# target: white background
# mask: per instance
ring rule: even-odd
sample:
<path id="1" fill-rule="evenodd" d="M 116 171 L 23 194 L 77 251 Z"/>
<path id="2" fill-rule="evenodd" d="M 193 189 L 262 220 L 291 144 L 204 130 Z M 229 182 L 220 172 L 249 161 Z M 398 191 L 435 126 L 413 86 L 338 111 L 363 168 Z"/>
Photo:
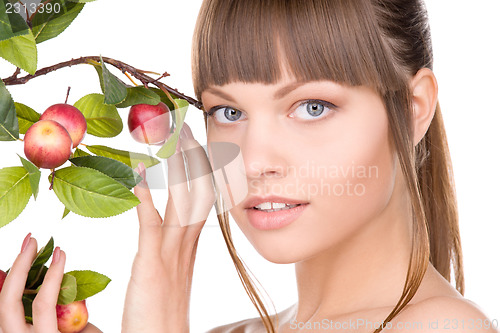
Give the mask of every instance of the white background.
<path id="1" fill-rule="evenodd" d="M 466 297 L 480 305 L 490 318 L 500 319 L 500 303 L 499 268 L 500 264 L 499 163 L 498 153 L 500 114 L 499 97 L 500 91 L 500 73 L 498 40 L 500 25 L 497 15 L 500 10 L 500 3 L 495 0 L 480 0 L 472 2 L 463 0 L 428 1 L 435 56 L 435 70 L 440 86 L 440 100 L 445 120 L 456 178 L 465 269 Z M 99 1 L 87 4 L 75 22 L 59 37 L 39 45 L 38 68 L 86 55 L 101 55 L 121 60 L 139 68 L 172 74 L 163 81 L 189 95 L 194 95 L 191 83 L 190 57 L 191 37 L 201 0 L 177 1 Z M 90 320 L 105 332 L 119 332 L 123 302 L 131 265 L 137 246 L 137 221 L 134 209 L 112 219 L 88 219 L 72 214 L 62 221 L 63 206 L 48 188 L 48 170 L 43 175 L 38 201 L 31 200 L 25 210 L 14 222 L 0 229 L 0 268 L 8 269 L 19 250 L 24 236 L 31 231 L 41 245 L 53 235 L 56 243 L 68 254 L 67 270 L 90 269 L 106 274 L 113 280 L 104 292 L 89 299 Z M 226 249 L 213 212 L 201 236 L 195 270 L 191 311 L 191 332 L 203 332 L 212 327 L 257 315 L 241 285 Z M 73 103 L 86 94 L 100 91 L 95 69 L 87 65 L 80 65 L 38 78 L 23 86 L 9 86 L 14 99 L 30 106 L 41 113 L 50 105 L 64 101 L 67 87 L 72 87 L 69 103 Z M 293 266 L 269 264 L 257 254 L 233 224 L 235 243 L 242 256 L 271 297 L 278 311 L 292 304 L 296 297 Z M 0 167 L 21 165 L 16 153 L 23 154 L 22 142 L 0 142 Z M 146 152 L 144 147 L 132 141 L 126 129 L 118 138 L 98 140 L 88 135 L 83 142 L 107 144 L 113 147 Z M 193 108 L 188 113 L 187 120 L 199 142 L 204 145 L 206 141 L 201 111 Z M 0 78 L 10 76 L 15 68 L 0 59 Z M 163 210 L 166 194 L 158 189 L 154 194 L 159 210 Z M 127 109 L 120 111 L 125 120 Z"/>

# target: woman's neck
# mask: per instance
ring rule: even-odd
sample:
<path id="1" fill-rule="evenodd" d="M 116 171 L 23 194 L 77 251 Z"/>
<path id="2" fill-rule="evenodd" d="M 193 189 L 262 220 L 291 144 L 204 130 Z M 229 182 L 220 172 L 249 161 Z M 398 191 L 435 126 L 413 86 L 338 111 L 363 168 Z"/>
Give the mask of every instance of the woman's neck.
<path id="1" fill-rule="evenodd" d="M 402 186 L 396 186 L 387 207 L 376 217 L 367 223 L 361 232 L 350 236 L 341 243 L 312 258 L 296 263 L 296 275 L 298 291 L 298 302 L 294 319 L 300 322 L 306 322 L 313 319 L 320 320 L 358 311 L 382 307 L 393 307 L 399 299 L 405 283 L 411 249 L 411 220 L 409 200 Z"/>

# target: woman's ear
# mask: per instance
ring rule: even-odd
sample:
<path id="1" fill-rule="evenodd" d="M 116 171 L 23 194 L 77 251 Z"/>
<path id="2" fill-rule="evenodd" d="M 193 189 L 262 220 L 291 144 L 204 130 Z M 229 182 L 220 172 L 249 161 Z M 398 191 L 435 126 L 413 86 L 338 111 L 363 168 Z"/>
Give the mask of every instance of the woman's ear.
<path id="1" fill-rule="evenodd" d="M 410 85 L 412 97 L 413 111 L 413 118 L 414 132 L 413 145 L 416 146 L 424 136 L 427 131 L 434 116 L 437 104 L 438 87 L 436 77 L 430 68 L 421 68 L 413 78 Z"/>

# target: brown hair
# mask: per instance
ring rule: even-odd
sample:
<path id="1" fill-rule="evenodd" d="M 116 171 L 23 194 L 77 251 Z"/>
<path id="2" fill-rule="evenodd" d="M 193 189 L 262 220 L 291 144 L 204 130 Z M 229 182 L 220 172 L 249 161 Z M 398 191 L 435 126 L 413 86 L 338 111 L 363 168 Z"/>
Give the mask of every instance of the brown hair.
<path id="1" fill-rule="evenodd" d="M 412 250 L 405 284 L 400 299 L 383 323 L 389 322 L 404 308 L 416 293 L 430 261 L 443 276 L 450 282 L 450 264 L 453 264 L 456 287 L 463 295 L 464 284 L 457 209 L 450 156 L 439 104 L 427 133 L 417 146 L 413 146 L 412 108 L 409 84 L 411 78 L 422 68 L 432 68 L 433 56 L 427 14 L 423 1 L 417 0 L 205 0 L 201 8 L 194 34 L 192 61 L 195 92 L 199 100 L 203 91 L 211 85 L 223 85 L 233 81 L 276 83 L 286 71 L 298 80 L 330 80 L 351 86 L 365 85 L 376 90 L 383 100 L 387 111 L 392 138 L 411 199 L 413 218 L 413 231 Z M 257 309 L 268 332 L 276 332 L 275 327 L 255 286 L 236 251 L 230 235 L 228 217 L 220 200 L 217 205 L 219 222 L 230 253 L 244 287 Z"/>

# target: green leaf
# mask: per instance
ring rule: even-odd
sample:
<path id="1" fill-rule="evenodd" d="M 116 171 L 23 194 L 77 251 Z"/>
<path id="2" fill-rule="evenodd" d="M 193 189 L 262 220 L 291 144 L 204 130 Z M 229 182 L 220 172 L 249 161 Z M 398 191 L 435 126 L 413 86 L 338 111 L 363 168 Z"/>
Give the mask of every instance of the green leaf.
<path id="1" fill-rule="evenodd" d="M 29 174 L 23 167 L 7 167 L 0 170 L 0 228 L 6 225 L 16 218 L 24 209 L 29 201 L 32 192 L 30 187 Z"/>
<path id="2" fill-rule="evenodd" d="M 29 28 L 26 22 L 23 17 L 14 10 L 7 12 L 6 1 L 0 1 L 0 41 L 6 40 L 16 36 L 24 35 L 30 33 Z M 11 8 L 9 5 L 9 11 Z"/>
<path id="3" fill-rule="evenodd" d="M 85 147 L 91 152 L 97 155 L 112 158 L 116 160 L 120 161 L 129 166 L 133 168 L 136 168 L 140 162 L 144 163 L 146 168 L 153 166 L 161 162 L 152 156 L 140 153 L 128 152 L 129 151 L 120 150 L 100 145 L 90 145 Z"/>
<path id="4" fill-rule="evenodd" d="M 82 271 L 72 271 L 65 274 L 74 276 L 76 278 L 77 288 L 77 293 L 75 301 L 80 301 L 88 298 L 100 292 L 105 289 L 111 280 L 106 276 L 102 274 L 88 270 Z"/>
<path id="5" fill-rule="evenodd" d="M 72 156 L 74 158 L 84 156 L 91 156 L 91 155 L 84 151 L 78 148 L 76 148 Z"/>
<path id="6" fill-rule="evenodd" d="M 177 144 L 179 138 L 180 132 L 180 130 L 176 130 L 158 151 L 156 155 L 161 158 L 166 159 L 168 158 L 175 153 Z"/>
<path id="7" fill-rule="evenodd" d="M 41 115 L 31 108 L 23 104 L 15 102 L 14 103 L 18 121 L 19 127 L 19 132 L 24 135 L 28 129 L 35 123 L 39 120 L 40 116 Z"/>
<path id="8" fill-rule="evenodd" d="M 127 88 L 127 95 L 126 99 L 122 102 L 116 105 L 119 108 L 123 108 L 138 104 L 143 104 L 156 105 L 161 102 L 160 96 L 153 91 L 142 86 L 135 87 L 131 87 Z"/>
<path id="9" fill-rule="evenodd" d="M 120 214 L 138 205 L 140 202 L 127 188 L 115 180 L 96 170 L 88 168 L 72 166 L 55 171 L 53 189 L 60 201 L 69 209 L 73 212 L 82 216 L 99 218 L 102 217 L 109 217 Z"/>
<path id="10" fill-rule="evenodd" d="M 92 63 L 91 64 L 95 69 L 97 72 L 101 89 L 101 90 L 104 94 L 104 85 L 102 73 L 102 67 L 99 63 L 99 65 Z"/>
<path id="11" fill-rule="evenodd" d="M 45 265 L 43 265 L 36 275 L 34 275 L 31 277 L 32 281 L 27 281 L 26 285 L 27 289 L 28 287 L 32 289 L 38 289 L 41 285 L 42 284 L 46 274 L 48 270 L 48 267 Z M 28 286 L 28 282 L 30 282 L 29 284 Z"/>
<path id="12" fill-rule="evenodd" d="M 166 94 L 161 90 L 161 89 L 152 87 L 148 89 L 156 93 L 160 98 L 161 102 L 165 103 L 168 106 L 169 110 L 174 110 L 175 108 L 173 104 Z"/>
<path id="13" fill-rule="evenodd" d="M 33 262 L 31 268 L 33 269 L 37 269 L 43 266 L 48 261 L 51 256 L 54 249 L 54 241 L 53 237 L 51 237 L 45 246 L 42 247 L 38 252 L 37 256 Z"/>
<path id="14" fill-rule="evenodd" d="M 73 275 L 66 273 L 63 277 L 58 297 L 57 304 L 62 305 L 69 304 L 75 301 L 77 294 L 77 280 Z"/>
<path id="15" fill-rule="evenodd" d="M 30 31 L 29 33 L 11 38 L 6 40 L 0 41 L 0 57 L 4 58 L 15 66 L 20 68 L 33 75 L 36 71 L 37 67 L 37 49 L 35 39 L 32 33 Z"/>
<path id="16" fill-rule="evenodd" d="M 54 240 L 52 236 L 46 245 L 40 249 L 37 255 L 31 266 L 26 284 L 27 288 L 37 288 L 36 284 L 42 280 L 43 280 L 43 276 L 40 280 L 41 274 L 43 272 L 43 268 L 45 264 L 51 256 L 54 249 Z"/>
<path id="17" fill-rule="evenodd" d="M 142 179 L 140 175 L 127 165 L 121 162 L 111 158 L 99 156 L 86 156 L 82 157 L 78 157 L 70 159 L 70 162 L 77 166 L 91 168 L 99 171 L 114 179 L 130 189 L 136 186 Z"/>
<path id="18" fill-rule="evenodd" d="M 36 40 L 36 43 L 40 43 L 53 38 L 57 36 L 65 30 L 73 21 L 84 7 L 84 3 L 78 3 L 68 2 L 64 0 L 51 0 L 52 8 L 59 5 L 61 10 L 57 13 L 53 9 L 52 11 L 36 12 L 32 21 L 32 30 Z"/>
<path id="19" fill-rule="evenodd" d="M 86 3 L 96 1 L 94 0 L 69 0 L 67 1 L 81 3 Z"/>
<path id="20" fill-rule="evenodd" d="M 0 141 L 14 141 L 19 139 L 19 126 L 18 121 L 16 116 L 16 112 L 14 102 L 9 92 L 5 86 L 2 80 L 0 78 Z"/>
<path id="21" fill-rule="evenodd" d="M 174 110 L 175 116 L 176 127 L 174 132 L 164 145 L 159 150 L 156 155 L 161 158 L 167 158 L 174 154 L 179 136 L 180 135 L 180 131 L 183 125 L 187 111 L 189 106 L 188 102 L 182 99 L 175 99 L 175 102 L 178 104 L 179 108 Z"/>
<path id="22" fill-rule="evenodd" d="M 104 102 L 104 95 L 100 94 L 89 94 L 78 100 L 74 105 L 77 108 L 83 113 L 87 121 L 87 133 L 100 137 L 113 137 L 119 134 L 123 128 L 122 120 L 115 106 L 113 105 L 106 105 Z"/>
<path id="23" fill-rule="evenodd" d="M 29 296 L 34 296 L 32 295 L 23 295 L 22 300 L 23 305 L 24 309 L 25 317 L 25 321 L 30 324 L 34 323 L 33 322 L 32 315 L 32 308 L 33 298 Z"/>
<path id="24" fill-rule="evenodd" d="M 62 218 L 60 219 L 64 219 L 70 212 L 70 211 L 69 209 L 65 207 Z"/>
<path id="25" fill-rule="evenodd" d="M 117 104 L 125 100 L 127 96 L 127 88 L 125 84 L 121 81 L 107 69 L 105 64 L 101 57 L 102 74 L 102 78 L 104 89 L 104 97 L 105 95 L 104 102 L 106 104 Z"/>
<path id="26" fill-rule="evenodd" d="M 22 163 L 24 168 L 29 174 L 29 179 L 32 193 L 35 200 L 37 196 L 39 188 L 39 184 L 41 175 L 41 172 L 38 167 L 37 167 L 31 162 L 18 155 Z"/>

